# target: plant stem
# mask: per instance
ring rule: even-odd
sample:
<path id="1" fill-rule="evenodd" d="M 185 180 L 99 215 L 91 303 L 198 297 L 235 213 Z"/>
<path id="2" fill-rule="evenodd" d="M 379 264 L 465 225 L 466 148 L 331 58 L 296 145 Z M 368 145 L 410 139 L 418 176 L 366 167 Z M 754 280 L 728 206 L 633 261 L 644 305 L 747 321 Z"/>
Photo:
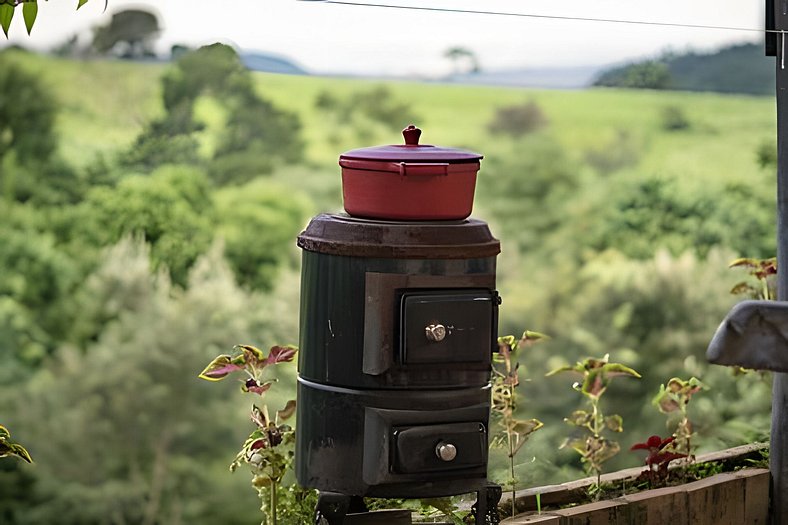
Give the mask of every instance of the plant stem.
<path id="1" fill-rule="evenodd" d="M 277 525 L 277 484 L 273 479 L 270 486 L 270 525 Z"/>
<path id="2" fill-rule="evenodd" d="M 511 435 L 509 435 L 509 453 L 510 465 L 511 479 L 512 507 L 511 511 L 513 519 L 515 516 L 515 486 L 516 484 L 514 468 L 514 459 L 513 444 L 511 439 Z"/>

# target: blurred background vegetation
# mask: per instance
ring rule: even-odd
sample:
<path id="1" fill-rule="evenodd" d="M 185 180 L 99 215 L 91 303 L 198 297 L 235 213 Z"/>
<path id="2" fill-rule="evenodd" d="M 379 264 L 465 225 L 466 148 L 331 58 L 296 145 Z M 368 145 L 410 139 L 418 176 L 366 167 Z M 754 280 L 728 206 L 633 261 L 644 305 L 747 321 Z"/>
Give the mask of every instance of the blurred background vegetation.
<path id="1" fill-rule="evenodd" d="M 516 474 L 522 486 L 560 482 L 581 474 L 576 456 L 557 448 L 570 429 L 562 421 L 577 405 L 570 378 L 543 376 L 551 368 L 604 353 L 638 370 L 644 379 L 615 381 L 605 399 L 606 411 L 624 416 L 622 448 L 667 431 L 664 418 L 650 403 L 659 386 L 673 376 L 697 376 L 711 388 L 694 400 L 691 414 L 702 452 L 769 437 L 770 378 L 706 365 L 704 352 L 714 330 L 735 299 L 728 291 L 743 275 L 726 267 L 735 256 L 768 257 L 775 255 L 775 111 L 772 97 L 604 88 L 573 91 L 547 91 L 249 73 L 229 46 L 215 45 L 193 51 L 182 49 L 172 64 L 54 58 L 12 49 L 0 51 L 0 419 L 37 461 L 33 467 L 13 461 L 0 461 L 0 522 L 7 524 L 236 524 L 257 522 L 259 505 L 245 475 L 231 475 L 226 467 L 251 427 L 235 385 L 202 383 L 196 375 L 212 357 L 241 342 L 261 346 L 297 343 L 299 254 L 294 239 L 314 213 L 342 210 L 338 154 L 352 148 L 402 141 L 398 130 L 413 122 L 424 130 L 422 142 L 473 149 L 484 154 L 473 215 L 488 221 L 504 247 L 499 259 L 500 333 L 518 335 L 527 327 L 553 337 L 519 356 L 524 383 L 519 415 L 546 423 L 519 454 Z M 508 480 L 505 452 L 492 452 L 491 478 Z M 295 370 L 282 375 L 281 401 L 293 394 Z M 609 468 L 639 465 L 639 457 L 622 452 Z M 127 50 L 145 55 L 142 41 Z"/>

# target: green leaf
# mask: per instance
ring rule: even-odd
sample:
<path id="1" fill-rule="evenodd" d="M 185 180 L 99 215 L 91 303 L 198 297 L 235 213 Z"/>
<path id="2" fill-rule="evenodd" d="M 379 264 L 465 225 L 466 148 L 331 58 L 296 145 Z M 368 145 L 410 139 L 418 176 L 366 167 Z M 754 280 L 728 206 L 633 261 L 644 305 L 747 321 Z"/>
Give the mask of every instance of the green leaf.
<path id="1" fill-rule="evenodd" d="M 745 266 L 743 267 L 755 268 L 759 267 L 761 261 L 759 259 L 751 258 L 738 258 L 733 261 L 729 264 L 729 268 L 738 267 Z"/>
<path id="2" fill-rule="evenodd" d="M 546 373 L 545 377 L 549 377 L 557 374 L 565 372 L 569 372 L 582 373 L 583 371 L 581 368 L 579 371 L 577 365 L 573 366 L 563 366 L 552 370 Z"/>
<path id="3" fill-rule="evenodd" d="M 265 360 L 265 356 L 263 351 L 251 345 L 236 345 L 235 348 L 237 349 L 241 349 L 245 358 L 246 362 L 251 363 L 257 364 Z"/>
<path id="4" fill-rule="evenodd" d="M 13 456 L 18 457 L 29 463 L 32 463 L 32 459 L 27 450 L 21 445 L 15 443 L 11 443 L 4 440 L 0 442 L 0 458 Z"/>
<path id="5" fill-rule="evenodd" d="M 623 432 L 623 418 L 619 415 L 611 415 L 605 417 L 604 420 L 605 424 L 611 431 L 616 432 Z"/>
<path id="6" fill-rule="evenodd" d="M 6 427 L 2 425 L 0 425 L 0 441 L 3 441 L 9 438 L 10 438 L 10 433 Z"/>
<path id="7" fill-rule="evenodd" d="M 745 282 L 739 282 L 731 288 L 729 293 L 734 295 L 743 294 L 751 294 L 755 292 L 755 288 L 747 283 Z"/>
<path id="8" fill-rule="evenodd" d="M 619 363 L 607 363 L 602 366 L 603 371 L 606 376 L 611 377 L 626 375 L 637 378 L 641 378 L 641 376 L 638 372 L 631 368 Z"/>
<path id="9" fill-rule="evenodd" d="M 78 3 L 77 10 L 87 3 L 89 1 L 87 0 L 78 0 Z"/>
<path id="10" fill-rule="evenodd" d="M 23 15 L 28 34 L 30 35 L 38 13 L 38 6 L 37 2 L 25 2 L 23 5 Z"/>
<path id="11" fill-rule="evenodd" d="M 14 13 L 14 8 L 11 4 L 3 3 L 0 7 L 0 24 L 5 34 L 6 38 L 8 38 L 8 32 Z"/>
<path id="12" fill-rule="evenodd" d="M 590 424 L 593 419 L 593 415 L 584 410 L 575 410 L 569 417 L 565 418 L 565 422 L 572 425 L 580 427 L 584 427 Z"/>

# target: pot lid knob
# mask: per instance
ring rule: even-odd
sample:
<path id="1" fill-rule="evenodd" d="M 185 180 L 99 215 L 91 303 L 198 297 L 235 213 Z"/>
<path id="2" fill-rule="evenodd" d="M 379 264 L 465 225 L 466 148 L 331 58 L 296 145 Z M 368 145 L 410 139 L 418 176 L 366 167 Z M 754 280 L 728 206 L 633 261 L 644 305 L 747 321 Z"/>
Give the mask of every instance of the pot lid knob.
<path id="1" fill-rule="evenodd" d="M 409 146 L 417 146 L 419 141 L 422 130 L 411 124 L 402 131 L 403 136 L 405 140 L 405 144 Z"/>

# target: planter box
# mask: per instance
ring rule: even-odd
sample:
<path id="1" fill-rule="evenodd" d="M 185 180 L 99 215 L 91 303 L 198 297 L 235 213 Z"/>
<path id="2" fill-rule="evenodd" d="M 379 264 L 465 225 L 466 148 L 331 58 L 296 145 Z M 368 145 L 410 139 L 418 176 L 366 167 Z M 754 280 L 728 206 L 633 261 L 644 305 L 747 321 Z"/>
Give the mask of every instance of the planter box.
<path id="1" fill-rule="evenodd" d="M 746 468 L 735 472 L 724 473 L 681 485 L 638 492 L 612 499 L 536 514 L 533 510 L 501 522 L 509 525 L 528 524 L 553 525 L 769 525 L 769 473 L 767 469 Z M 535 508 L 535 494 L 540 493 L 542 506 L 567 504 L 585 490 L 593 480 L 588 478 L 576 482 L 521 491 L 516 494 L 516 503 L 518 510 L 530 507 Z M 696 462 L 742 460 L 764 448 L 764 445 L 748 445 L 726 451 L 700 456 Z M 603 482 L 618 481 L 624 479 L 634 479 L 644 468 L 640 467 L 603 476 Z M 511 500 L 510 496 L 508 501 L 501 502 L 510 508 Z"/>

